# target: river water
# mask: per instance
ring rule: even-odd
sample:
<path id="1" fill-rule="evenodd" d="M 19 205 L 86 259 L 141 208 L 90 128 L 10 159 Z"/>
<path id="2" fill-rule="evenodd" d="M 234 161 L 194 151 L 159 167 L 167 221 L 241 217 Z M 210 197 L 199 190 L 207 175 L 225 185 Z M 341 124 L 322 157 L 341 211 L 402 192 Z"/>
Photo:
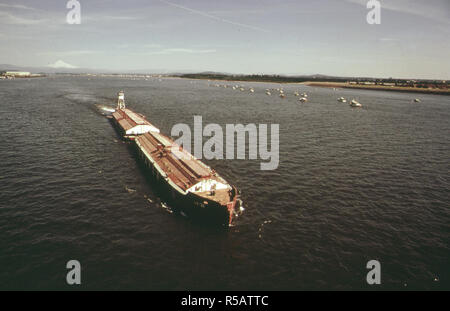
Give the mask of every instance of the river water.
<path id="1" fill-rule="evenodd" d="M 82 289 L 205 290 L 293 290 L 450 289 L 450 206 L 449 202 L 450 176 L 450 96 L 360 90 L 316 88 L 299 85 L 241 82 L 227 82 L 244 86 L 246 91 L 213 86 L 224 82 L 162 78 L 143 79 L 92 77 L 49 77 L 0 81 L 0 235 L 0 289 L 72 289 L 66 283 L 66 262 L 77 259 L 82 267 Z M 125 90 L 126 103 L 131 109 L 143 114 L 167 135 L 176 123 L 193 124 L 195 114 L 203 117 L 203 124 L 280 124 L 280 162 L 277 170 L 260 171 L 260 160 L 204 160 L 228 181 L 241 189 L 245 210 L 228 230 L 210 230 L 171 212 L 145 176 L 129 145 L 120 140 L 110 123 L 98 110 L 103 106 L 114 107 L 117 91 Z M 374 258 L 381 263 L 381 286 L 369 286 L 366 281 L 366 263 Z M 336 99 L 341 96 L 356 99 L 364 105 L 362 109 L 353 109 Z M 284 88 L 286 98 L 265 95 L 265 88 Z M 299 103 L 293 91 L 307 92 L 308 103 Z M 421 98 L 420 104 L 411 101 L 416 97 Z"/>

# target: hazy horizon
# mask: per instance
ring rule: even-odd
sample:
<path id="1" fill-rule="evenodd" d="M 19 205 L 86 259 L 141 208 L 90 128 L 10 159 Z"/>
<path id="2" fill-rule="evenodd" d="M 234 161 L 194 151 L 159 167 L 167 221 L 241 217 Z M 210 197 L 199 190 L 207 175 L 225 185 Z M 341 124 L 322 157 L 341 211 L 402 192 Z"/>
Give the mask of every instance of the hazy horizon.
<path id="1" fill-rule="evenodd" d="M 189 72 L 196 73 L 209 71 L 234 74 L 325 75 L 348 77 L 402 78 L 450 80 L 450 64 L 447 59 L 450 52 L 449 36 L 450 32 L 450 3 L 445 0 L 422 1 L 416 0 L 381 1 L 381 25 L 369 25 L 365 18 L 369 11 L 366 0 L 350 0 L 284 1 L 277 3 L 270 1 L 206 1 L 156 0 L 150 1 L 134 0 L 124 3 L 116 0 L 92 1 L 81 0 L 81 25 L 71 25 L 66 22 L 68 1 L 45 0 L 37 2 L 28 0 L 16 1 L 0 1 L 0 63 L 26 67 L 43 67 L 76 71 L 81 68 L 114 73 L 154 71 L 160 73 Z"/>

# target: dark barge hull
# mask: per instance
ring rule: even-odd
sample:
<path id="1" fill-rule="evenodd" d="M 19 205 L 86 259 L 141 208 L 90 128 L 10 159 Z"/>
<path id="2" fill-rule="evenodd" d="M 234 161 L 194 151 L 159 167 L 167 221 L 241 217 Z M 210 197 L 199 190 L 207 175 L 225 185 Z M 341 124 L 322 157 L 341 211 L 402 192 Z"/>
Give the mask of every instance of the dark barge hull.
<path id="1" fill-rule="evenodd" d="M 229 206 L 221 204 L 215 201 L 198 196 L 191 192 L 185 194 L 181 193 L 172 187 L 168 181 L 160 175 L 157 169 L 153 167 L 152 163 L 148 161 L 143 153 L 137 145 L 138 144 L 133 143 L 133 147 L 139 161 L 144 168 L 146 177 L 148 177 L 158 186 L 158 191 L 162 194 L 169 204 L 173 211 L 184 214 L 190 219 L 201 224 L 211 226 L 218 226 L 228 227 L 231 223 L 232 219 L 235 214 L 235 208 L 238 196 L 236 189 L 231 189 L 233 201 Z"/>

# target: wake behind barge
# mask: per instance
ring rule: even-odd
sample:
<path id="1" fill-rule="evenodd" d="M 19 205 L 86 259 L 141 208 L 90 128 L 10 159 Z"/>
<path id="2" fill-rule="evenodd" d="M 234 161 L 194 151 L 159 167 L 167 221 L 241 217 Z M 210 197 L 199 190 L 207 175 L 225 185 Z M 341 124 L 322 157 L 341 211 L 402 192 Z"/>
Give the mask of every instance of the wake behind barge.
<path id="1" fill-rule="evenodd" d="M 219 174 L 178 145 L 170 138 L 160 133 L 159 129 L 154 126 L 142 115 L 136 113 L 125 107 L 124 92 L 120 91 L 118 95 L 117 107 L 110 118 L 124 139 L 134 141 L 139 157 L 147 168 L 150 175 L 163 188 L 175 210 L 182 212 L 190 217 L 212 225 L 230 225 L 236 213 L 236 209 L 241 202 L 236 188 L 223 179 Z"/>

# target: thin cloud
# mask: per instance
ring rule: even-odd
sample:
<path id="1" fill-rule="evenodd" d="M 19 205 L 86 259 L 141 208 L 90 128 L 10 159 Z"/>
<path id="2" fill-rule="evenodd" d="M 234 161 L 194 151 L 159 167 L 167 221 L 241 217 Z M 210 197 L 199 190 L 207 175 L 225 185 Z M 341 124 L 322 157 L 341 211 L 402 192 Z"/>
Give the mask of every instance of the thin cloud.
<path id="1" fill-rule="evenodd" d="M 213 53 L 217 51 L 214 49 L 208 49 L 200 50 L 181 48 L 169 48 L 171 49 L 167 49 L 164 51 L 171 53 L 201 53 L 199 54 L 208 53 Z"/>
<path id="2" fill-rule="evenodd" d="M 179 8 L 195 14 L 196 14 L 215 20 L 230 24 L 236 26 L 243 27 L 249 29 L 258 31 L 266 33 L 271 33 L 271 31 L 258 27 L 257 27 L 250 25 L 232 21 L 227 19 L 225 19 L 206 13 L 205 12 L 193 9 L 177 4 L 167 1 L 163 0 L 159 0 L 159 1 L 171 6 Z"/>
<path id="3" fill-rule="evenodd" d="M 160 48 L 163 46 L 160 44 L 150 43 L 152 44 L 146 44 L 145 43 L 144 48 Z"/>
<path id="4" fill-rule="evenodd" d="M 39 10 L 31 7 L 30 7 L 22 5 L 18 5 L 10 4 L 0 3 L 0 7 L 10 8 L 15 9 L 30 10 L 34 11 L 38 11 Z"/>
<path id="5" fill-rule="evenodd" d="M 82 19 L 86 21 L 98 22 L 99 21 L 113 21 L 111 22 L 120 21 L 128 21 L 141 19 L 140 17 L 126 16 L 117 16 L 111 15 L 95 14 L 97 15 L 86 16 L 82 16 Z"/>
<path id="6" fill-rule="evenodd" d="M 414 15 L 419 17 L 431 19 L 439 22 L 449 24 L 450 22 L 450 17 L 449 13 L 450 5 L 447 0 L 431 0 L 425 1 L 403 0 L 398 0 L 394 2 L 390 1 L 381 1 L 381 10 L 385 9 L 388 10 L 402 13 Z M 344 0 L 347 2 L 360 5 L 367 7 L 368 0 Z"/>
<path id="7" fill-rule="evenodd" d="M 74 50 L 72 51 L 52 51 L 39 53 L 39 55 L 60 55 L 69 56 L 86 55 L 90 55 L 102 53 L 102 52 L 94 50 Z"/>
<path id="8" fill-rule="evenodd" d="M 214 49 L 197 49 L 177 48 L 169 48 L 158 51 L 152 51 L 140 53 L 137 54 L 152 55 L 167 55 L 179 53 L 194 54 L 200 54 L 213 53 L 218 52 Z"/>
<path id="9" fill-rule="evenodd" d="M 43 23 L 47 21 L 48 20 L 42 19 L 34 19 L 19 17 L 7 12 L 1 11 L 0 12 L 0 23 L 2 24 L 23 25 L 33 25 Z"/>
<path id="10" fill-rule="evenodd" d="M 398 39 L 390 38 L 386 37 L 384 38 L 380 38 L 379 41 L 389 42 L 393 42 L 398 41 Z"/>

